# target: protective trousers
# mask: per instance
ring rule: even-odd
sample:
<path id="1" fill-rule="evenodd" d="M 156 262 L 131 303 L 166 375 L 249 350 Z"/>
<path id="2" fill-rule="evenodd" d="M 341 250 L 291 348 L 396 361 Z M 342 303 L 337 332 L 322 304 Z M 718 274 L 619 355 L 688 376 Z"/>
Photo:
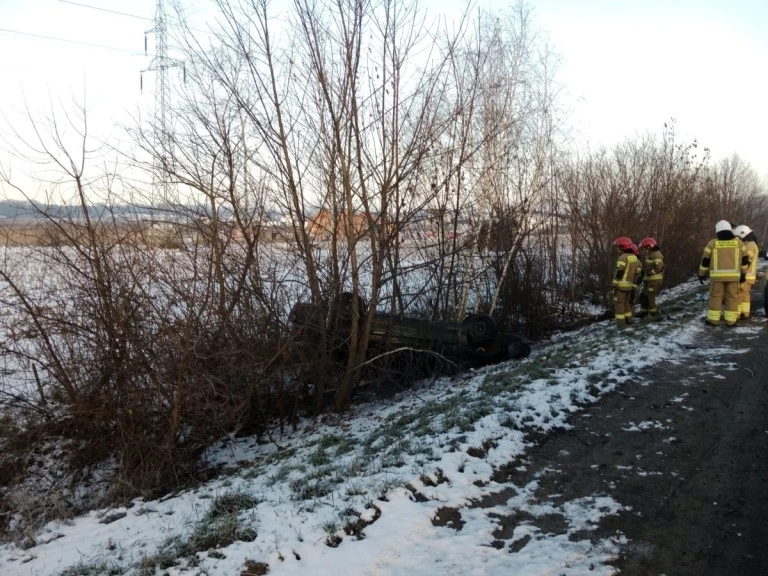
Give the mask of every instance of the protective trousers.
<path id="1" fill-rule="evenodd" d="M 614 299 L 615 321 L 620 326 L 632 323 L 634 318 L 630 302 L 632 291 L 628 290 L 614 289 Z"/>
<path id="2" fill-rule="evenodd" d="M 645 281 L 643 286 L 642 295 L 645 296 L 640 298 L 641 312 L 647 314 L 654 315 L 658 313 L 656 298 L 657 295 L 661 286 L 661 281 Z"/>
<path id="3" fill-rule="evenodd" d="M 739 302 L 738 309 L 739 315 L 749 319 L 751 311 L 751 289 L 754 284 L 747 281 L 746 282 L 739 284 Z"/>
<path id="4" fill-rule="evenodd" d="M 721 312 L 724 306 L 724 312 L 722 312 L 726 325 L 731 326 L 735 324 L 738 319 L 739 311 L 739 285 L 738 281 L 723 282 L 724 281 L 711 281 L 710 287 L 707 317 L 708 324 L 716 325 L 720 322 Z"/>

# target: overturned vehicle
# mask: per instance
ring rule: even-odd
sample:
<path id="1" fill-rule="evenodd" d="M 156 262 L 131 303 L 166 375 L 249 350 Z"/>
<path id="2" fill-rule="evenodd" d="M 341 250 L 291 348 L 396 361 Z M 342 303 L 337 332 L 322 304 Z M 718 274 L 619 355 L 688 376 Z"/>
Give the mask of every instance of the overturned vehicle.
<path id="1" fill-rule="evenodd" d="M 512 359 L 525 358 L 530 352 L 530 346 L 519 336 L 502 330 L 491 316 L 483 314 L 469 314 L 461 321 L 432 321 L 410 317 L 402 317 L 376 311 L 373 315 L 367 357 L 372 358 L 382 354 L 401 351 L 415 352 L 447 359 L 460 367 L 479 367 Z M 319 344 L 322 331 L 333 332 L 337 354 L 343 356 L 352 322 L 352 294 L 343 293 L 336 313 L 329 313 L 326 307 L 305 303 L 296 303 L 289 315 L 289 322 L 295 339 L 315 346 Z M 359 300 L 358 316 L 362 321 L 367 311 L 365 301 Z"/>

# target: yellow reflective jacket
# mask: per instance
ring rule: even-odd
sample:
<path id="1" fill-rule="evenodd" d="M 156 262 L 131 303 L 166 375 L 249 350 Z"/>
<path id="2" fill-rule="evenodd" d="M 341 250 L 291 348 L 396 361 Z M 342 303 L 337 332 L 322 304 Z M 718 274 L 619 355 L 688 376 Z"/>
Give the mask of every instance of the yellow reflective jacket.
<path id="1" fill-rule="evenodd" d="M 663 281 L 664 261 L 662 251 L 657 247 L 648 250 L 645 256 L 643 264 L 643 268 L 645 272 L 645 281 Z"/>
<path id="2" fill-rule="evenodd" d="M 742 273 L 746 273 L 749 263 L 749 259 L 745 245 L 738 237 L 726 240 L 711 239 L 705 248 L 699 270 L 699 276 L 709 276 L 713 282 L 738 282 Z"/>
<path id="3" fill-rule="evenodd" d="M 639 260 L 634 254 L 626 253 L 622 253 L 617 260 L 612 283 L 613 287 L 623 291 L 631 291 L 636 285 L 638 274 L 638 268 L 640 264 Z"/>

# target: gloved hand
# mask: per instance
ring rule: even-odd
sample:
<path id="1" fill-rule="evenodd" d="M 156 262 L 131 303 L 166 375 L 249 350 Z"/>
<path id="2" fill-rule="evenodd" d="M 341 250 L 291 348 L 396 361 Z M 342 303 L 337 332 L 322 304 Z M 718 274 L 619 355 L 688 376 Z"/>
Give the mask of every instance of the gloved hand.
<path id="1" fill-rule="evenodd" d="M 700 284 L 704 284 L 706 280 L 706 277 L 701 275 L 698 276 Z"/>

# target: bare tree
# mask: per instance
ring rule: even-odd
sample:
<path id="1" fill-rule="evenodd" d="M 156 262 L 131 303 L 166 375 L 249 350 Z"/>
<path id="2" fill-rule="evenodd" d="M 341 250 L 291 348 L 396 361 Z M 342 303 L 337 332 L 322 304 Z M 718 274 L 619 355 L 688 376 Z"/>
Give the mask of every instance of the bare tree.
<path id="1" fill-rule="evenodd" d="M 268 4 L 263 1 L 239 4 L 222 1 L 218 3 L 225 24 L 216 51 L 189 42 L 191 54 L 210 70 L 243 112 L 253 147 L 252 164 L 262 175 L 276 205 L 293 219 L 295 233 L 293 243 L 304 264 L 311 300 L 332 310 L 343 292 L 350 291 L 352 310 L 368 309 L 367 315 L 359 319 L 354 314 L 345 336 L 347 366 L 335 398 L 336 409 L 347 407 L 366 352 L 371 319 L 381 299 L 383 286 L 396 286 L 399 273 L 399 235 L 428 200 L 417 191 L 427 189 L 424 163 L 446 131 L 452 113 L 446 115 L 447 83 L 441 72 L 446 60 L 441 54 L 431 58 L 422 16 L 415 2 L 340 2 L 332 6 L 296 1 L 290 16 L 280 24 L 291 30 L 292 46 L 274 44 Z M 318 229 L 312 217 L 322 210 L 326 218 L 327 244 L 319 247 L 311 231 Z M 319 381 L 317 406 L 320 410 L 325 385 Z M 395 287 L 392 305 L 404 305 Z M 323 350 L 335 340 L 331 335 Z M 365 297 L 367 308 L 358 304 Z M 426 46 L 428 54 L 417 53 Z"/>

